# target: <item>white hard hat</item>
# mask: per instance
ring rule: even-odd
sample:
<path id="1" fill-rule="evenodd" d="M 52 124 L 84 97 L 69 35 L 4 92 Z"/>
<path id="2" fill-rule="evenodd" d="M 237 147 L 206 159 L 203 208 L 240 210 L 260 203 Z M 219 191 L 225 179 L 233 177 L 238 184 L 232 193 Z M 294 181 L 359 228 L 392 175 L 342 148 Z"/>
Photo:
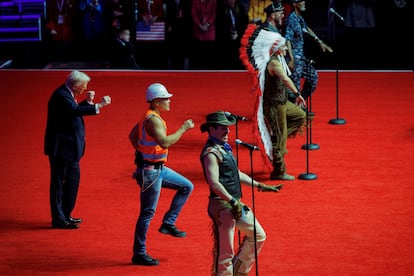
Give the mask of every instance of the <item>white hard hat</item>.
<path id="1" fill-rule="evenodd" d="M 167 90 L 165 86 L 159 83 L 153 83 L 147 88 L 146 95 L 146 101 L 149 102 L 157 98 L 169 98 L 173 96 L 173 94 L 170 94 Z"/>

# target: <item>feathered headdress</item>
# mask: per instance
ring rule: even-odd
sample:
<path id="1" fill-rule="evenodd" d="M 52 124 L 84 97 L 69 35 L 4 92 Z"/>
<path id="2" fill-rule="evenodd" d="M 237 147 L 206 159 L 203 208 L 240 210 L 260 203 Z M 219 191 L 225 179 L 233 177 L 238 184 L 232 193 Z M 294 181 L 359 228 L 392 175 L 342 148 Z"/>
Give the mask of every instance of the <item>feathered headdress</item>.
<path id="1" fill-rule="evenodd" d="M 263 114 L 263 97 L 266 68 L 272 54 L 277 51 L 279 47 L 285 44 L 285 39 L 278 33 L 259 28 L 254 24 L 249 24 L 241 40 L 240 57 L 243 63 L 246 67 L 249 73 L 253 74 L 253 90 L 256 95 L 254 128 L 253 132 L 258 143 L 262 144 L 261 150 L 262 156 L 269 169 L 272 169 L 272 165 L 271 160 L 273 159 L 272 152 L 272 145 L 271 136 Z M 284 66 L 288 71 L 286 62 L 283 62 L 285 57 L 278 56 Z"/>

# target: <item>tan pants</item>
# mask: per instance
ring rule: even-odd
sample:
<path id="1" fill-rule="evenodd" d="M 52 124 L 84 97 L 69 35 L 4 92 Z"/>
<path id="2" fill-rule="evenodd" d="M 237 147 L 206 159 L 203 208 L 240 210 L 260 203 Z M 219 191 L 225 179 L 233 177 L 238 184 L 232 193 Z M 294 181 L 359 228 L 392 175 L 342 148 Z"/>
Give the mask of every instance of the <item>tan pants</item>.
<path id="1" fill-rule="evenodd" d="M 233 217 L 233 215 L 228 203 L 219 199 L 209 198 L 208 213 L 213 222 L 214 240 L 214 259 L 212 276 L 223 276 L 244 275 L 236 273 L 244 273 L 246 276 L 252 268 L 255 261 L 255 243 L 254 238 L 256 233 L 256 245 L 258 255 L 266 239 L 266 234 L 259 222 L 255 219 L 252 211 L 248 208 L 244 210 L 240 219 L 236 222 Z M 236 227 L 245 237 L 239 247 L 237 255 L 235 254 L 234 245 L 235 231 Z M 255 234 L 254 225 L 256 226 L 256 232 Z M 233 262 L 237 263 L 234 267 Z"/>

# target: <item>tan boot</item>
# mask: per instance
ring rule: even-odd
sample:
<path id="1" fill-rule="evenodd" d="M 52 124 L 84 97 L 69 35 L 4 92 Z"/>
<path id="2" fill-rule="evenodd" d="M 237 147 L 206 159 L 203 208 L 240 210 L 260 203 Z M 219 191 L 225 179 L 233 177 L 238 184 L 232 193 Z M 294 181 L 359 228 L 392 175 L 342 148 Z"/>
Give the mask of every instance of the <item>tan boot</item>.
<path id="1" fill-rule="evenodd" d="M 247 273 L 243 273 L 239 272 L 238 271 L 242 263 L 242 261 L 240 261 L 240 260 L 236 258 L 236 259 L 233 265 L 233 276 L 248 276 L 248 274 Z"/>

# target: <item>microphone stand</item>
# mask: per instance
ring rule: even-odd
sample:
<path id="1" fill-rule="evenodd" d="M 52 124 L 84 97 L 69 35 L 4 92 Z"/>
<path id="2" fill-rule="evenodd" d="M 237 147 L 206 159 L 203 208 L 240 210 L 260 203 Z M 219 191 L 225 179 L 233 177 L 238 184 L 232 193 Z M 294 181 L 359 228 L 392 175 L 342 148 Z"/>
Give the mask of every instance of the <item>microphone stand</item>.
<path id="1" fill-rule="evenodd" d="M 329 120 L 329 124 L 340 125 L 345 124 L 346 122 L 346 120 L 341 118 L 339 118 L 339 113 L 338 109 L 339 103 L 339 63 L 339 56 L 337 53 L 336 58 L 336 118 Z M 333 40 L 336 41 L 335 23 L 334 21 L 332 25 L 333 31 Z"/>
<path id="2" fill-rule="evenodd" d="M 308 108 L 309 108 L 306 113 L 306 117 L 307 125 L 306 130 L 307 142 L 302 147 L 302 149 L 311 150 L 316 150 L 320 148 L 321 147 L 317 144 L 312 143 L 312 119 L 309 119 L 309 114 L 312 114 L 312 95 L 309 95 L 307 103 Z"/>
<path id="3" fill-rule="evenodd" d="M 341 125 L 346 123 L 346 120 L 341 118 L 339 118 L 339 113 L 338 109 L 339 103 L 339 84 L 338 86 L 339 80 L 339 75 L 338 56 L 336 59 L 336 97 L 336 118 L 329 120 L 329 124 Z"/>
<path id="4" fill-rule="evenodd" d="M 238 166 L 239 154 L 239 150 L 237 142 L 236 145 L 236 162 Z M 238 120 L 236 119 L 235 130 L 235 134 L 237 140 L 238 138 Z"/>
<path id="5" fill-rule="evenodd" d="M 307 106 L 308 108 L 306 112 L 306 144 L 302 145 L 302 149 L 306 150 L 306 173 L 303 173 L 298 176 L 299 179 L 308 180 L 313 180 L 317 178 L 317 177 L 314 173 L 310 173 L 309 170 L 309 150 L 316 150 L 320 148 L 319 144 L 312 143 L 312 124 L 313 118 L 311 119 L 309 118 L 309 114 L 312 114 L 312 95 L 309 95 L 307 101 Z M 311 66 L 311 64 L 308 65 Z"/>
<path id="6" fill-rule="evenodd" d="M 254 149 L 253 148 L 249 148 L 250 154 L 250 163 L 251 179 L 252 199 L 252 203 L 253 221 L 254 241 L 255 262 L 256 274 L 256 276 L 258 276 L 258 257 L 257 248 L 256 225 L 255 210 L 255 206 L 254 187 L 253 183 L 254 185 L 253 174 L 254 176 L 253 169 L 253 156 L 252 154 Z"/>
<path id="7" fill-rule="evenodd" d="M 236 121 L 235 128 L 235 134 L 237 140 L 238 138 L 238 126 L 239 118 L 237 117 L 235 117 Z M 236 163 L 238 167 L 239 161 L 238 163 L 239 157 L 239 148 L 237 142 L 236 145 Z M 241 233 L 239 229 L 238 234 L 238 243 L 240 246 L 241 242 Z M 230 116 L 232 116 L 231 114 Z"/>
<path id="8" fill-rule="evenodd" d="M 306 144 L 302 145 L 302 149 L 306 149 L 306 172 L 299 175 L 298 178 L 304 180 L 313 180 L 317 178 L 316 174 L 309 172 L 309 150 L 314 149 L 319 149 L 319 145 L 315 144 L 309 143 L 309 136 L 311 140 L 311 135 L 308 135 L 308 132 L 312 133 L 311 132 L 312 120 L 309 120 L 309 113 L 311 109 L 311 94 L 309 97 L 309 109 L 306 113 L 306 120 L 307 124 L 306 131 Z"/>
<path id="9" fill-rule="evenodd" d="M 239 157 L 239 148 L 237 142 L 236 145 L 236 162 L 238 167 L 239 161 L 238 163 Z M 236 139 L 238 139 L 238 121 L 239 121 L 236 117 L 235 131 L 236 135 L 235 133 Z M 238 234 L 238 245 L 242 244 L 241 243 L 241 233 L 239 229 Z"/>

